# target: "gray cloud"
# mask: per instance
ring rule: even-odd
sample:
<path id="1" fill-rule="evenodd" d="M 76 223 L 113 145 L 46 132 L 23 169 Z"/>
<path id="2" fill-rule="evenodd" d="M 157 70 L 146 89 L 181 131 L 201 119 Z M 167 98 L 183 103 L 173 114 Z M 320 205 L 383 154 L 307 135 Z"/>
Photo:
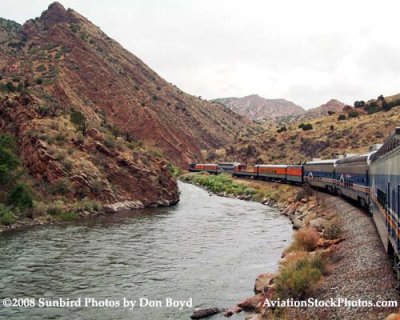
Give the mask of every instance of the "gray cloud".
<path id="1" fill-rule="evenodd" d="M 329 2 L 317 0 L 249 0 L 147 0 L 85 0 L 61 0 L 64 6 L 73 8 L 87 17 L 125 47 L 138 56 L 167 80 L 174 83 L 189 93 L 207 98 L 238 96 L 256 93 L 268 98 L 286 98 L 307 108 L 318 106 L 333 97 L 350 104 L 356 99 L 367 99 L 382 94 L 399 93 L 400 67 L 399 51 L 400 46 L 397 42 L 400 20 L 397 13 L 400 6 L 396 0 L 375 1 L 371 0 L 359 1 L 338 0 Z M 50 1 L 38 0 L 15 0 L 0 3 L 0 9 L 3 16 L 20 22 L 39 15 L 48 5 Z"/>

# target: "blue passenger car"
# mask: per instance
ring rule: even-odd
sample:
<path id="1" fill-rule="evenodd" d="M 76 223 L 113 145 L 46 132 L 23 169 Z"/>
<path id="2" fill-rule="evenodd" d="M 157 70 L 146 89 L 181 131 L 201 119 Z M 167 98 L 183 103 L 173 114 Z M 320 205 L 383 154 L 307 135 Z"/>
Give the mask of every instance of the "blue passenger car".
<path id="1" fill-rule="evenodd" d="M 367 154 L 355 156 L 342 159 L 336 162 L 335 171 L 335 181 L 337 193 L 346 197 L 350 198 L 359 202 L 362 207 L 367 207 L 369 202 L 369 166 L 371 161 L 371 157 L 376 151 Z"/>
<path id="2" fill-rule="evenodd" d="M 399 257 L 400 245 L 399 241 L 400 229 L 400 173 L 400 128 L 396 128 L 396 132 L 386 140 L 382 147 L 374 154 L 371 160 L 370 171 L 370 185 L 371 211 L 380 236 L 386 250 L 395 260 L 396 268 L 399 278 Z"/>
<path id="3" fill-rule="evenodd" d="M 328 192 L 335 193 L 335 165 L 338 160 L 334 159 L 330 159 L 328 160 L 319 160 L 308 162 L 304 165 L 304 182 L 314 187 L 315 187 L 327 190 Z"/>

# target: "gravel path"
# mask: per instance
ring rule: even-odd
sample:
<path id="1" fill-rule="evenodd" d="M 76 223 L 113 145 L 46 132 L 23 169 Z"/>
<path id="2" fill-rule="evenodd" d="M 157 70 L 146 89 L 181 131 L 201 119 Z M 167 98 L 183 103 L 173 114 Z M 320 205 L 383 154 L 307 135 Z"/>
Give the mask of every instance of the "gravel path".
<path id="1" fill-rule="evenodd" d="M 332 298 L 346 298 L 350 300 L 367 300 L 371 301 L 384 300 L 394 300 L 399 301 L 399 294 L 395 288 L 396 283 L 390 260 L 385 252 L 371 217 L 365 212 L 345 200 L 322 193 L 317 193 L 328 209 L 336 209 L 343 223 L 344 236 L 346 240 L 340 244 L 333 258 L 334 263 L 332 273 L 324 279 L 316 295 L 319 300 L 328 300 Z M 389 313 L 394 312 L 398 308 L 380 308 L 374 307 L 352 308 L 310 308 L 303 310 L 296 309 L 294 319 L 357 319 L 370 320 L 384 319 Z"/>

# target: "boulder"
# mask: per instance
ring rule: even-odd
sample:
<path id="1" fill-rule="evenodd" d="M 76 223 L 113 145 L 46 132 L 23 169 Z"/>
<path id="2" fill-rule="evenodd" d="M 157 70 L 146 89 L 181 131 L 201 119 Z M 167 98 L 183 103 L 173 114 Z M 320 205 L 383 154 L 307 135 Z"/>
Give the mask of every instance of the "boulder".
<path id="1" fill-rule="evenodd" d="M 297 218 L 294 218 L 293 220 L 293 224 L 292 228 L 295 230 L 297 230 L 303 228 L 305 226 L 304 223 L 304 222 Z"/>
<path id="2" fill-rule="evenodd" d="M 265 293 L 270 285 L 272 285 L 275 275 L 272 273 L 262 273 L 257 277 L 255 282 L 254 289 L 255 293 Z"/>
<path id="3" fill-rule="evenodd" d="M 90 129 L 86 131 L 86 135 L 90 137 L 95 140 L 99 141 L 103 141 L 104 139 L 103 134 L 98 131 L 98 130 L 94 128 L 90 128 Z"/>
<path id="4" fill-rule="evenodd" d="M 315 228 L 318 231 L 322 231 L 324 229 L 328 222 L 326 219 L 322 218 L 318 218 L 313 220 L 312 220 L 309 222 L 310 226 Z"/>
<path id="5" fill-rule="evenodd" d="M 262 315 L 258 314 L 253 314 L 251 315 L 247 316 L 246 315 L 245 320 L 263 320 L 263 319 Z"/>
<path id="6" fill-rule="evenodd" d="M 214 307 L 215 308 L 208 308 L 196 310 L 192 313 L 191 318 L 192 319 L 199 319 L 203 318 L 220 313 L 222 311 L 218 308 Z"/>
<path id="7" fill-rule="evenodd" d="M 246 311 L 252 311 L 259 307 L 260 302 L 261 302 L 263 297 L 261 294 L 257 294 L 257 295 L 250 297 L 238 303 L 237 306 Z"/>
<path id="8" fill-rule="evenodd" d="M 124 201 L 122 202 L 117 202 L 112 204 L 104 205 L 104 207 L 103 207 L 106 213 L 114 213 L 125 210 L 136 209 L 141 209 L 145 207 L 141 201 Z"/>
<path id="9" fill-rule="evenodd" d="M 235 313 L 230 309 L 226 311 L 225 310 L 224 315 L 226 317 L 230 317 Z"/>

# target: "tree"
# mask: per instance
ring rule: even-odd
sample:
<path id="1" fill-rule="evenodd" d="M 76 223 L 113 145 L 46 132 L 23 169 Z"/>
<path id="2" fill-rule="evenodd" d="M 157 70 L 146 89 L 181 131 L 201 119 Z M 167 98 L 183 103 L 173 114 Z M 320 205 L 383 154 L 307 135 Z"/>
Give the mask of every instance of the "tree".
<path id="1" fill-rule="evenodd" d="M 85 116 L 79 111 L 72 110 L 70 115 L 70 119 L 72 123 L 76 126 L 78 130 L 85 134 L 87 129 L 87 125 Z"/>
<path id="2" fill-rule="evenodd" d="M 23 184 L 17 184 L 10 192 L 8 195 L 7 200 L 7 205 L 11 205 L 23 210 L 32 208 L 33 206 L 33 202 L 31 193 L 27 186 Z"/>
<path id="3" fill-rule="evenodd" d="M 353 110 L 349 112 L 348 116 L 349 118 L 353 118 L 358 117 L 359 113 L 357 111 Z"/>
<path id="4" fill-rule="evenodd" d="M 18 158 L 14 155 L 13 151 L 15 148 L 15 143 L 14 139 L 10 136 L 6 135 L 0 135 L 0 181 L 3 185 L 11 180 L 11 172 L 17 168 L 20 162 Z"/>

